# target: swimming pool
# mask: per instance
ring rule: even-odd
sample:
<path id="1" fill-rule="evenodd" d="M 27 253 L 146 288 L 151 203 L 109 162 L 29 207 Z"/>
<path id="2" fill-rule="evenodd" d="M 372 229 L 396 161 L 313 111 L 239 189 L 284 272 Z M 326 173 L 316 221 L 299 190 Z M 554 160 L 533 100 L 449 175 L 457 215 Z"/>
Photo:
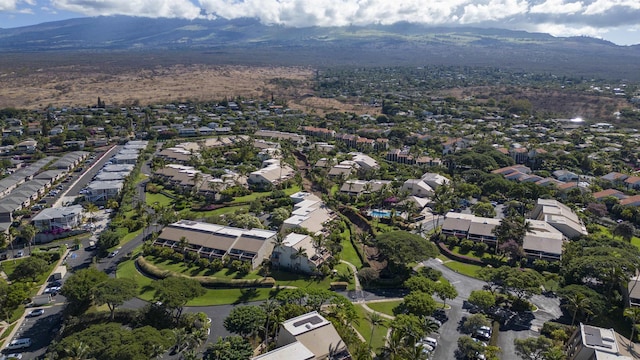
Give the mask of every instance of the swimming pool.
<path id="1" fill-rule="evenodd" d="M 368 212 L 371 217 L 380 218 L 390 218 L 391 216 L 391 211 L 389 210 L 372 210 Z"/>

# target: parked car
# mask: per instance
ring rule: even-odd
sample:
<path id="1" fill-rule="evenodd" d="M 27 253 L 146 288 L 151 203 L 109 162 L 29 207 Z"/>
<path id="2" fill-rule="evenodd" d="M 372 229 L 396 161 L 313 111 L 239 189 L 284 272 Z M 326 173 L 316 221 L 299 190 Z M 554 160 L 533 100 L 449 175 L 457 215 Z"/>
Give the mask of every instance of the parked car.
<path id="1" fill-rule="evenodd" d="M 35 317 L 43 315 L 45 311 L 43 310 L 45 309 L 37 309 L 30 311 L 27 315 L 27 317 Z"/>
<path id="2" fill-rule="evenodd" d="M 110 258 L 114 258 L 119 252 L 119 250 L 116 250 L 112 252 L 107 256 Z"/>
<path id="3" fill-rule="evenodd" d="M 24 252 L 23 250 L 19 250 L 15 255 L 15 258 L 19 258 L 24 256 Z"/>
<path id="4" fill-rule="evenodd" d="M 0 355 L 0 360 L 12 360 L 16 359 L 19 360 L 23 358 L 23 355 L 20 353 L 13 353 L 5 355 Z"/>

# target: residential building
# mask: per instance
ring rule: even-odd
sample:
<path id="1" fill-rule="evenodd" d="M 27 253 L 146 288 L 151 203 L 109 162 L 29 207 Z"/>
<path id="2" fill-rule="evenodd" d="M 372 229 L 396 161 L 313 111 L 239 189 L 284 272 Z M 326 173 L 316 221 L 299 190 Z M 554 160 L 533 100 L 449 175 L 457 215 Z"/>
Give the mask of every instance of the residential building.
<path id="1" fill-rule="evenodd" d="M 53 232 L 66 231 L 73 229 L 80 225 L 82 221 L 83 208 L 80 204 L 67 207 L 63 207 L 45 208 L 32 218 L 31 222 L 38 231 L 39 232 L 49 233 Z"/>
<path id="2" fill-rule="evenodd" d="M 407 179 L 403 184 L 401 190 L 405 191 L 410 193 L 410 195 L 419 197 L 424 198 L 432 196 L 434 193 L 434 189 L 421 179 Z"/>
<path id="3" fill-rule="evenodd" d="M 277 232 L 259 229 L 244 229 L 208 223 L 185 220 L 182 220 L 164 227 L 153 245 L 163 246 L 178 249 L 182 240 L 186 239 L 187 245 L 185 251 L 195 252 L 201 257 L 211 259 L 219 259 L 228 258 L 232 260 L 250 261 L 253 270 L 259 266 L 263 260 L 269 257 L 273 249 Z"/>
<path id="4" fill-rule="evenodd" d="M 577 215 L 570 208 L 556 200 L 548 199 L 538 199 L 536 206 L 529 215 L 529 218 L 535 220 L 541 220 L 545 221 L 558 230 L 565 236 L 570 239 L 572 239 L 582 235 L 587 235 L 588 233 L 584 225 Z"/>
<path id="5" fill-rule="evenodd" d="M 601 175 L 601 179 L 608 181 L 609 181 L 615 185 L 620 185 L 624 184 L 624 182 L 629 176 L 629 175 L 617 172 L 611 172 L 607 174 L 602 176 Z"/>
<path id="6" fill-rule="evenodd" d="M 638 176 L 628 176 L 624 181 L 624 183 L 627 188 L 628 189 L 639 190 L 640 188 L 640 177 Z"/>
<path id="7" fill-rule="evenodd" d="M 580 323 L 580 325 L 568 341 L 566 347 L 567 360 L 630 360 L 634 358 L 621 345 L 623 338 L 612 329 L 605 329 Z M 630 342 L 626 338 L 625 343 Z"/>
<path id="8" fill-rule="evenodd" d="M 331 257 L 331 253 L 326 248 L 314 246 L 314 241 L 313 237 L 305 234 L 290 233 L 283 239 L 282 243 L 275 246 L 271 255 L 271 261 L 272 265 L 278 268 L 283 268 L 305 273 L 310 274 L 318 273 L 320 266 Z"/>
<path id="9" fill-rule="evenodd" d="M 635 195 L 620 200 L 620 205 L 625 206 L 640 206 L 640 195 Z"/>
<path id="10" fill-rule="evenodd" d="M 449 184 L 450 180 L 446 177 L 442 175 L 436 173 L 432 173 L 426 172 L 428 173 L 423 174 L 421 178 L 421 180 L 431 187 L 434 190 L 440 186 Z"/>
<path id="11" fill-rule="evenodd" d="M 379 168 L 379 165 L 377 161 L 369 156 L 362 153 L 354 152 L 352 152 L 348 154 L 352 156 L 352 161 L 356 163 L 362 169 L 366 171 L 366 170 L 370 170 Z"/>
<path id="12" fill-rule="evenodd" d="M 38 143 L 36 140 L 31 139 L 27 139 L 19 143 L 14 147 L 17 152 L 26 153 L 36 152 Z"/>
<path id="13" fill-rule="evenodd" d="M 333 166 L 332 166 L 328 173 L 328 176 L 340 178 L 345 179 L 349 177 L 352 173 L 356 171 L 361 167 L 353 161 L 345 160 Z"/>
<path id="14" fill-rule="evenodd" d="M 317 312 L 314 311 L 294 318 L 288 319 L 281 324 L 275 349 L 262 355 L 252 358 L 252 360 L 322 360 L 328 359 L 335 360 L 350 360 L 351 358 L 346 345 L 331 323 Z"/>
<path id="15" fill-rule="evenodd" d="M 88 201 L 95 203 L 106 203 L 110 199 L 116 198 L 118 196 L 124 185 L 124 181 L 93 181 L 87 185 L 87 192 L 85 196 Z"/>
<path id="16" fill-rule="evenodd" d="M 286 164 L 281 164 L 280 159 L 269 159 L 264 161 L 263 162 L 263 167 L 256 171 L 250 173 L 248 179 L 248 184 L 258 187 L 273 186 L 281 183 L 291 178 L 295 175 L 295 171 L 291 167 Z"/>
<path id="17" fill-rule="evenodd" d="M 564 182 L 569 182 L 578 181 L 579 179 L 579 175 L 567 170 L 555 170 L 557 171 L 553 171 L 552 175 L 558 180 Z"/>
<path id="18" fill-rule="evenodd" d="M 614 189 L 606 189 L 592 194 L 595 199 L 598 200 L 602 200 L 608 197 L 614 197 L 620 200 L 621 200 L 628 197 L 626 195 L 618 190 Z"/>
<path id="19" fill-rule="evenodd" d="M 302 228 L 306 229 L 312 234 L 318 234 L 324 230 L 324 225 L 333 219 L 335 215 L 324 203 L 321 199 L 311 193 L 303 192 L 298 192 L 290 196 L 294 203 L 294 207 L 290 217 L 283 222 L 282 231 L 295 228 Z"/>
<path id="20" fill-rule="evenodd" d="M 628 284 L 627 290 L 629 305 L 631 306 L 640 307 L 640 274 L 639 274 L 632 278 L 631 278 Z"/>
<path id="21" fill-rule="evenodd" d="M 298 144 L 306 142 L 306 137 L 303 135 L 293 133 L 289 133 L 277 131 L 267 130 L 259 130 L 254 133 L 254 136 L 259 137 L 275 139 L 286 141 L 290 141 Z"/>
<path id="22" fill-rule="evenodd" d="M 526 220 L 530 223 L 531 230 L 526 233 L 523 242 L 523 249 L 528 258 L 535 259 L 539 259 L 551 261 L 560 260 L 562 253 L 563 245 L 567 238 L 559 231 L 545 221 L 535 220 Z"/>
<path id="23" fill-rule="evenodd" d="M 378 191 L 391 183 L 391 181 L 381 180 L 348 180 L 340 187 L 340 192 L 345 193 L 349 195 L 356 196 L 360 195 L 364 193 L 370 193 Z"/>

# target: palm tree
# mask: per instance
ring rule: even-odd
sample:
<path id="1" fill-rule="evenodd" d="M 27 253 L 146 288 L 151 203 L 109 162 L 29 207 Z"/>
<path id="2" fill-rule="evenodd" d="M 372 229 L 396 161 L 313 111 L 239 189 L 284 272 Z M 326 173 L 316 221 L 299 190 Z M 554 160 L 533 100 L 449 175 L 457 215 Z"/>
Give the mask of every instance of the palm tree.
<path id="1" fill-rule="evenodd" d="M 270 327 L 271 317 L 275 317 L 276 322 L 278 318 L 278 314 L 280 311 L 280 304 L 276 301 L 272 299 L 268 299 L 260 305 L 264 310 L 267 316 L 265 328 L 265 332 L 264 343 L 266 348 L 268 349 L 269 343 L 270 331 Z"/>
<path id="2" fill-rule="evenodd" d="M 632 328 L 629 345 L 629 349 L 633 347 L 633 343 L 635 339 L 635 333 L 638 322 L 640 322 L 640 308 L 634 307 L 629 307 L 631 308 L 626 308 L 624 311 L 624 317 L 628 319 L 632 322 Z"/>
<path id="3" fill-rule="evenodd" d="M 11 248 L 14 264 L 16 263 L 16 262 L 13 243 L 18 234 L 18 230 L 14 227 L 10 227 L 9 232 L 9 244 Z"/>
<path id="4" fill-rule="evenodd" d="M 185 236 L 182 236 L 179 240 L 178 246 L 181 252 L 181 253 L 185 254 L 186 250 L 186 249 L 188 246 L 188 242 Z"/>
<path id="5" fill-rule="evenodd" d="M 384 320 L 380 314 L 376 312 L 372 312 L 367 315 L 367 319 L 369 322 L 371 326 L 371 330 L 370 337 L 368 345 L 369 349 L 371 349 L 371 345 L 374 333 L 377 326 L 382 325 L 383 325 L 385 321 Z"/>
<path id="6" fill-rule="evenodd" d="M 5 232 L 0 232 L 0 248 L 3 249 L 9 244 L 7 243 L 10 238 L 9 234 Z"/>
<path id="7" fill-rule="evenodd" d="M 301 261 L 302 257 L 307 257 L 308 253 L 307 255 L 306 249 L 301 246 L 301 247 L 298 248 L 295 253 L 294 256 L 297 260 L 298 263 L 296 267 L 299 271 L 301 265 Z"/>
<path id="8" fill-rule="evenodd" d="M 75 340 L 71 343 L 69 348 L 66 348 L 64 351 L 67 355 L 66 359 L 73 360 L 86 360 L 90 358 L 88 356 L 90 352 L 90 349 L 88 345 L 80 341 Z"/>
<path id="9" fill-rule="evenodd" d="M 571 296 L 566 297 L 567 303 L 563 305 L 561 305 L 573 313 L 571 326 L 574 326 L 576 317 L 578 313 L 590 313 L 591 311 L 590 307 L 591 303 L 588 297 L 581 293 L 576 293 Z"/>
<path id="10" fill-rule="evenodd" d="M 440 326 L 435 321 L 430 318 L 425 317 L 423 321 L 424 329 L 426 334 L 430 334 L 435 332 L 438 331 L 438 330 Z"/>
<path id="11" fill-rule="evenodd" d="M 391 333 L 385 345 L 380 349 L 381 353 L 381 358 L 388 360 L 403 360 L 405 359 L 404 355 L 407 347 L 401 332 L 394 329 Z"/>
<path id="12" fill-rule="evenodd" d="M 90 223 L 93 224 L 93 216 L 96 212 L 100 211 L 99 210 L 98 206 L 93 203 L 87 203 L 85 206 L 85 211 L 90 214 L 89 215 Z"/>
<path id="13" fill-rule="evenodd" d="M 181 353 L 179 352 L 183 351 L 183 345 L 184 347 L 187 343 L 188 337 L 187 338 L 188 335 L 185 328 L 176 328 L 178 329 L 173 329 L 174 339 L 175 337 L 175 343 L 176 353 Z"/>
<path id="14" fill-rule="evenodd" d="M 21 232 L 21 236 L 24 237 L 27 242 L 28 247 L 29 249 L 29 253 L 31 253 L 31 248 L 33 240 L 37 232 L 37 230 L 33 225 L 29 224 L 24 226 L 23 226 L 20 232 Z"/>

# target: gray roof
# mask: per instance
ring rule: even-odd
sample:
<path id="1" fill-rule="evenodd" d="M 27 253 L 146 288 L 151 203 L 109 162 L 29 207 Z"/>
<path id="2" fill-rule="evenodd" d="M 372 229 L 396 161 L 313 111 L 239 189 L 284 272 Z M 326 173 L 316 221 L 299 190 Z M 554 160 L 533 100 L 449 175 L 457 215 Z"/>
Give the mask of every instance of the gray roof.
<path id="1" fill-rule="evenodd" d="M 82 213 L 83 209 L 81 205 L 74 205 L 69 207 L 63 207 L 45 208 L 38 214 L 32 218 L 32 221 L 47 220 L 67 217 L 71 215 L 77 215 Z"/>

